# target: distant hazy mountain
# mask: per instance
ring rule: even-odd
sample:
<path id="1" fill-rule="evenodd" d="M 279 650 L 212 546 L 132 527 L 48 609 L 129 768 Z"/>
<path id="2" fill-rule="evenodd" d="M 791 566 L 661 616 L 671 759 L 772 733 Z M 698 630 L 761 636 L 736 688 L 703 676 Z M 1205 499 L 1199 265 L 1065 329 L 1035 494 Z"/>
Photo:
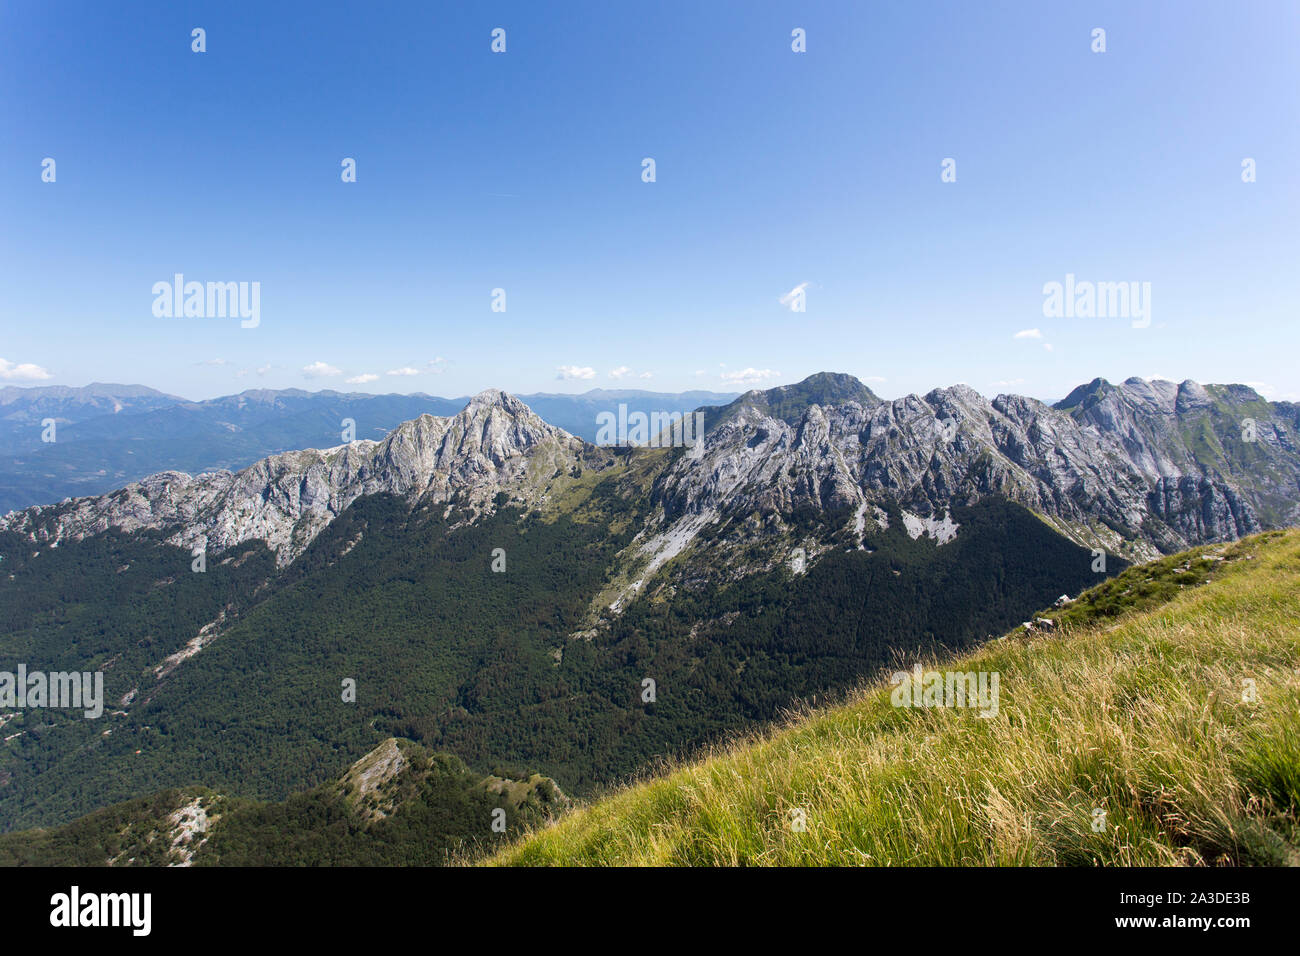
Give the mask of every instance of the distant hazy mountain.
<path id="1" fill-rule="evenodd" d="M 356 439 L 381 439 L 398 424 L 425 414 L 449 417 L 465 406 L 467 398 L 442 398 L 419 393 L 408 395 L 257 389 L 195 403 L 138 385 L 95 384 L 81 388 L 62 387 L 0 388 L 0 514 L 30 505 L 101 493 L 165 470 L 193 474 L 218 470 L 237 470 L 267 456 L 299 449 L 332 447 L 344 442 L 344 420 L 351 419 Z M 679 395 L 629 390 L 596 390 L 580 395 L 540 395 L 524 397 L 545 420 L 580 438 L 595 440 L 599 413 L 626 404 L 630 411 L 681 411 L 730 401 L 736 395 L 697 391 Z M 44 422 L 53 419 L 55 442 L 43 442 Z"/>
<path id="2" fill-rule="evenodd" d="M 94 383 L 83 387 L 49 386 L 25 387 L 7 386 L 0 389 L 0 428 L 37 424 L 44 418 L 52 417 L 61 422 L 81 421 L 99 416 L 151 410 L 181 403 L 186 400 L 143 386 Z"/>
<path id="3" fill-rule="evenodd" d="M 680 412 L 685 413 L 701 407 L 725 405 L 737 398 L 737 393 L 722 393 L 700 390 L 677 393 L 665 393 L 637 390 L 594 389 L 578 395 L 539 393 L 517 396 L 545 421 L 587 441 L 595 441 L 597 436 L 597 418 L 603 412 L 618 414 L 620 405 L 626 406 L 627 413 Z"/>

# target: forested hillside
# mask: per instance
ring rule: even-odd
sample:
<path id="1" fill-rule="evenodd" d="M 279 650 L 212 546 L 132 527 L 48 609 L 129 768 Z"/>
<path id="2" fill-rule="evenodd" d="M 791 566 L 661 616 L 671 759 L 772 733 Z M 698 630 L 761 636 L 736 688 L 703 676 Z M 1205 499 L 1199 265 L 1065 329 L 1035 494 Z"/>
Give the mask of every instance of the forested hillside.
<path id="1" fill-rule="evenodd" d="M 592 600 L 608 582 L 614 558 L 631 538 L 644 497 L 631 492 L 654 475 L 653 457 L 589 478 L 550 511 L 525 513 L 508 506 L 469 524 L 454 508 L 412 506 L 387 494 L 359 498 L 289 568 L 276 573 L 266 549 L 250 544 L 193 573 L 189 554 L 139 537 L 99 536 L 32 553 L 12 534 L 0 542 L 7 571 L 0 592 L 22 597 L 3 604 L 7 659 L 48 660 L 62 668 L 104 669 L 110 713 L 98 721 L 35 709 L 10 718 L 0 752 L 0 808 L 6 828 L 54 824 L 103 806 L 166 788 L 201 785 L 238 797 L 276 800 L 334 777 L 385 737 L 399 736 L 454 755 L 476 768 L 545 773 L 570 793 L 587 794 L 665 755 L 682 754 L 734 730 L 772 719 L 798 699 L 840 691 L 906 657 L 969 646 L 1016 623 L 1034 608 L 1095 581 L 1091 556 L 1015 505 L 992 500 L 953 513 L 963 532 L 946 546 L 907 535 L 898 516 L 863 547 L 835 547 L 799 575 L 782 563 L 722 587 L 692 588 L 689 562 L 667 569 L 673 600 L 649 598 L 592 628 Z M 209 621 L 221 620 L 197 654 L 168 663 Z M 809 519 L 807 531 L 834 537 L 841 514 Z M 344 681 L 355 681 L 355 702 L 344 701 Z M 504 571 L 492 571 L 496 549 L 504 553 Z"/>

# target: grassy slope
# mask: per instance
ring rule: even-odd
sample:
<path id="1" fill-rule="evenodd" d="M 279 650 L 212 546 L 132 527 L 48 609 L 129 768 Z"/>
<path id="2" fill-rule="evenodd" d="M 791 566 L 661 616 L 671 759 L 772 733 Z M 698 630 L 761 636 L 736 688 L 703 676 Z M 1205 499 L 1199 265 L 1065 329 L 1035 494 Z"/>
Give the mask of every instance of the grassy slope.
<path id="1" fill-rule="evenodd" d="M 1047 865 L 1292 864 L 1300 862 L 1300 719 L 1300 530 L 1256 536 L 1229 548 L 1196 550 L 1226 555 L 1223 562 L 1165 560 L 1161 569 L 1133 568 L 1105 586 L 1108 595 L 1057 615 L 1062 625 L 1054 636 L 1013 634 L 940 669 L 1000 672 L 1000 712 L 983 719 L 974 710 L 894 708 L 887 684 L 866 688 L 843 707 L 797 715 L 788 725 L 612 795 L 524 838 L 492 859 L 502 864 L 725 865 Z M 1179 567 L 1213 563 L 1213 571 L 1186 576 Z M 1257 702 L 1242 702 L 1246 679 L 1255 681 Z M 794 832 L 794 810 L 805 813 L 806 832 Z M 1107 813 L 1101 833 L 1093 830 L 1094 810 Z"/>

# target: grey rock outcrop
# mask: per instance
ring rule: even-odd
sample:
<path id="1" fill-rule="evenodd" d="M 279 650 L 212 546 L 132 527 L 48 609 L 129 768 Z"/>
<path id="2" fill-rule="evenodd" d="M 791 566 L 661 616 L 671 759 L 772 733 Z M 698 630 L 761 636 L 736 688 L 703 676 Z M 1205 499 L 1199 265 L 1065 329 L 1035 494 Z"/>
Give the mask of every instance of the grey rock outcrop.
<path id="1" fill-rule="evenodd" d="M 703 455 L 678 457 L 655 485 L 663 516 L 643 533 L 643 548 L 653 554 L 688 546 L 682 539 L 705 516 L 789 514 L 800 508 L 855 511 L 859 530 L 888 497 L 902 507 L 909 530 L 935 527 L 953 505 L 968 505 L 993 494 L 1031 509 L 1078 543 L 1141 559 L 1208 541 L 1232 540 L 1267 527 L 1300 522 L 1300 454 L 1294 442 L 1295 416 L 1291 406 L 1272 406 L 1247 387 L 1129 380 L 1119 387 L 1099 379 L 1079 388 L 1054 407 L 1024 396 L 1000 395 L 990 401 L 963 384 L 883 402 L 859 385 L 845 401 L 843 382 L 815 382 L 802 383 L 803 408 L 777 393 L 750 392 L 720 412 L 707 434 Z"/>
<path id="2" fill-rule="evenodd" d="M 220 472 L 191 476 L 178 472 L 162 472 L 107 495 L 72 500 L 53 506 L 29 508 L 0 518 L 0 529 L 26 533 L 34 543 L 53 544 L 113 529 L 129 532 L 150 528 L 170 533 L 167 540 L 182 547 L 222 550 L 249 540 L 262 540 L 275 552 L 280 565 L 289 564 L 329 522 L 360 496 L 382 493 L 442 502 L 458 496 L 471 506 L 486 510 L 498 492 L 505 491 L 518 501 L 532 501 L 534 485 L 560 468 L 571 467 L 584 443 L 541 420 L 519 400 L 499 390 L 487 390 L 476 396 L 454 417 L 422 416 L 402 424 L 381 441 L 359 441 L 325 450 L 310 449 L 272 456 L 236 473 Z"/>

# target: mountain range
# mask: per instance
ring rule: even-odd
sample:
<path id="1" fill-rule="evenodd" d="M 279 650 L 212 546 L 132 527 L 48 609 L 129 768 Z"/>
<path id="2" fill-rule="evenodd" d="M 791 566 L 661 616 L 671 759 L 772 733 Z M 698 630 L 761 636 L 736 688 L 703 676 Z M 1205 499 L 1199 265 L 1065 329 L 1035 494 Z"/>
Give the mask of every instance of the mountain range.
<path id="1" fill-rule="evenodd" d="M 945 517 L 950 509 L 994 495 L 1021 504 L 1078 543 L 1138 558 L 1296 523 L 1300 516 L 1300 406 L 1266 402 L 1250 388 L 1130 379 L 1118 387 L 1096 379 L 1052 406 L 1022 396 L 1000 395 L 990 401 L 963 385 L 884 402 L 851 376 L 822 373 L 793 386 L 751 392 L 716 410 L 705 409 L 704 453 L 663 457 L 648 501 L 654 513 L 639 535 L 651 571 L 685 547 L 706 524 L 750 514 L 778 520 L 807 508 L 832 515 L 852 511 L 855 530 L 883 520 L 880 507 L 887 499 L 899 504 L 909 529 L 937 536 L 956 533 Z M 51 542 L 109 529 L 164 531 L 177 546 L 225 548 L 251 540 L 261 540 L 287 565 L 356 498 L 382 492 L 431 503 L 460 497 L 482 509 L 501 491 L 528 508 L 564 486 L 569 472 L 609 468 L 626 448 L 599 448 L 543 420 L 519 399 L 493 388 L 475 396 L 455 416 L 425 414 L 397 426 L 383 437 L 269 456 L 237 472 L 160 472 L 112 493 L 6 516 L 0 526 Z M 297 395 L 244 393 L 243 402 L 265 400 L 277 409 Z"/>
<path id="2" fill-rule="evenodd" d="M 984 397 L 962 385 L 886 401 L 851 376 L 823 372 L 795 385 L 747 393 L 703 412 L 704 438 L 692 447 L 598 447 L 546 421 L 516 396 L 487 389 L 451 415 L 419 414 L 379 438 L 271 455 L 237 471 L 161 472 L 110 493 L 15 511 L 0 520 L 0 668 L 102 671 L 110 703 L 99 722 L 42 709 L 0 710 L 0 828 L 43 826 L 170 787 L 207 786 L 241 799 L 273 801 L 328 782 L 391 736 L 516 780 L 540 772 L 577 797 L 778 715 L 797 700 L 840 693 L 901 663 L 976 646 L 1058 599 L 1159 554 L 1296 523 L 1300 506 L 1297 410 L 1238 385 L 1093 380 L 1054 405 L 1019 396 Z"/>
<path id="3" fill-rule="evenodd" d="M 310 447 L 328 446 L 342 441 L 349 420 L 356 438 L 379 440 L 400 423 L 425 414 L 451 416 L 464 407 L 469 398 L 442 398 L 421 393 L 376 395 L 353 392 L 252 389 L 233 395 L 195 402 L 137 385 L 94 384 L 78 388 L 51 386 L 0 388 L 0 512 L 108 491 L 164 470 L 195 472 L 238 469 L 273 454 Z M 645 391 L 595 389 L 579 395 L 539 394 L 523 397 L 545 420 L 581 438 L 596 440 L 598 415 L 625 405 L 631 411 L 684 410 L 730 402 L 736 394 L 699 391 L 670 394 Z"/>

